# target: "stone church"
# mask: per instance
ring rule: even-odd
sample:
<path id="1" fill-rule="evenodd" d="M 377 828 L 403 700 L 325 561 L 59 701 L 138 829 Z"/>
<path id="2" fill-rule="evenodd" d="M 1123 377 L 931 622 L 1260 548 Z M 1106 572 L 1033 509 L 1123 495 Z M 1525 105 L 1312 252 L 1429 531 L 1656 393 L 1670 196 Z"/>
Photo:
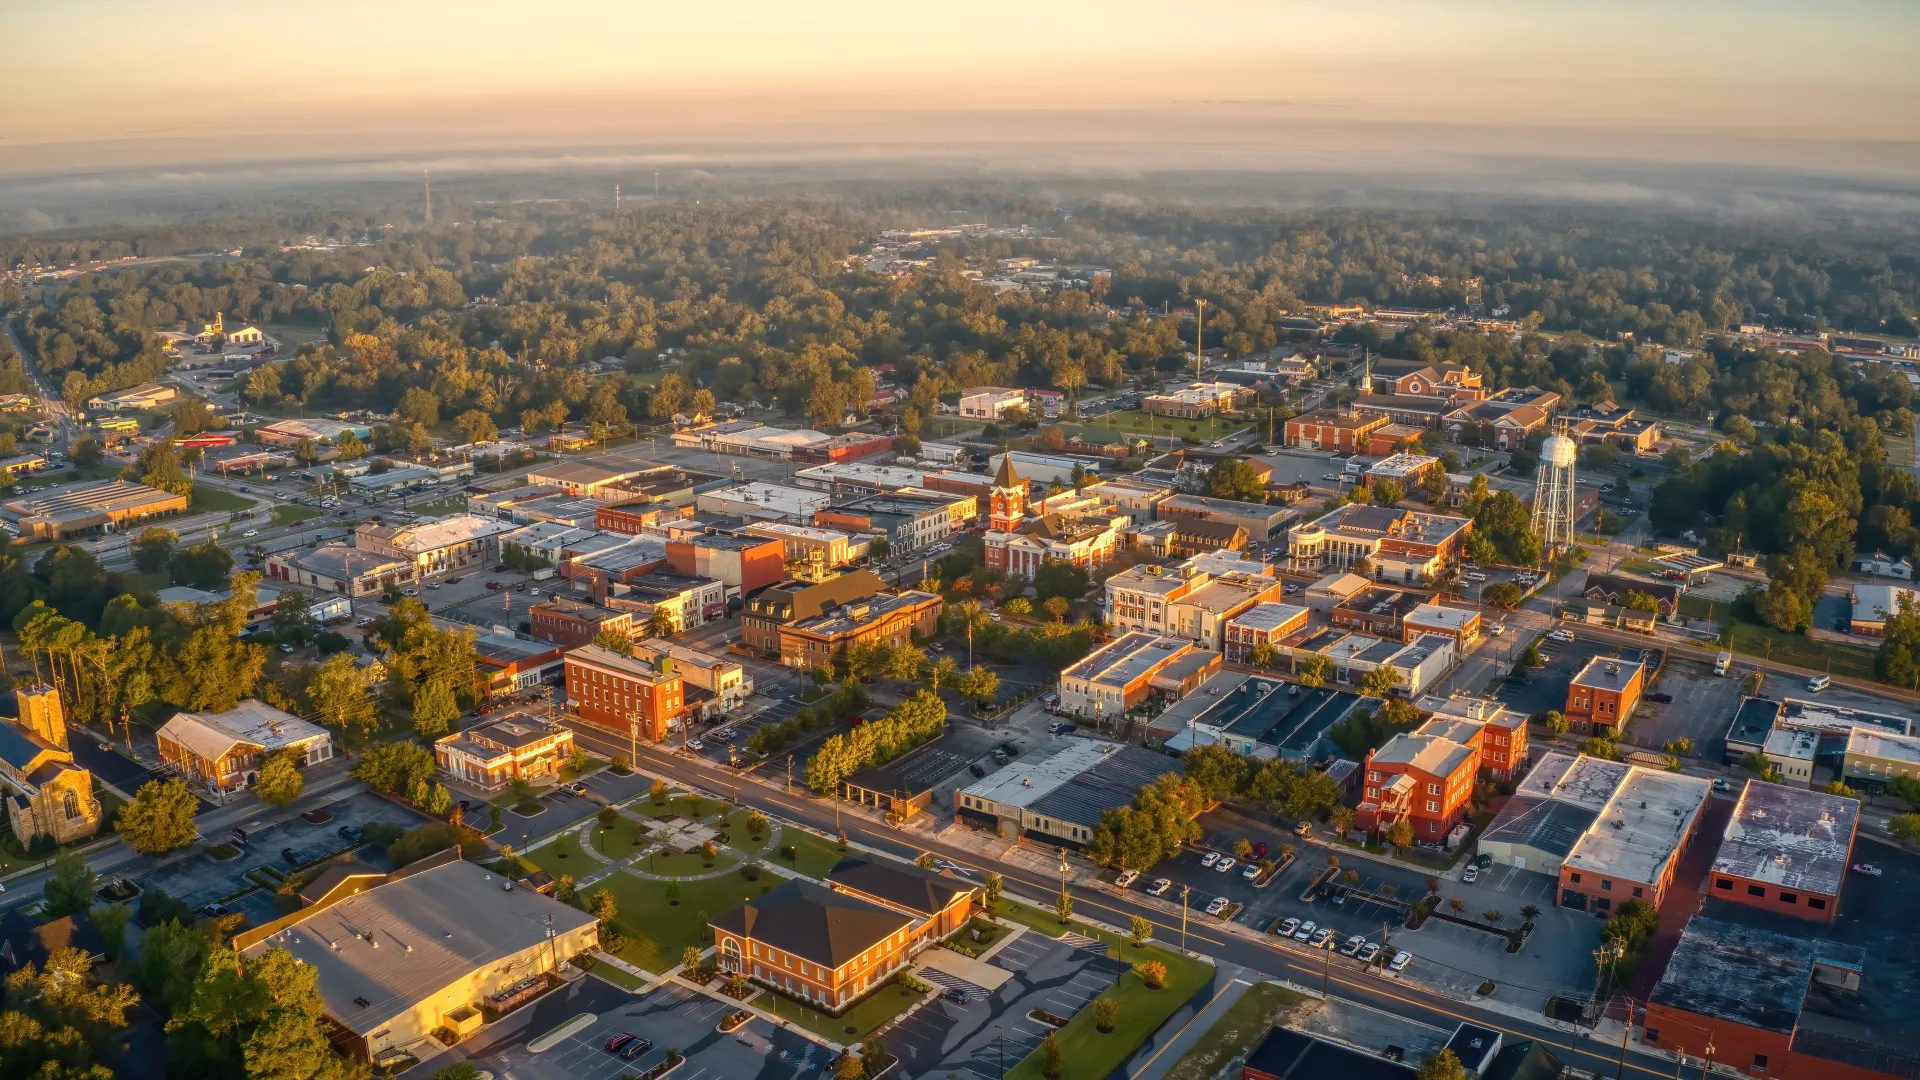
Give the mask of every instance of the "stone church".
<path id="1" fill-rule="evenodd" d="M 94 792 L 93 775 L 76 764 L 69 747 L 62 703 L 52 686 L 23 687 L 0 699 L 0 793 L 4 793 L 9 827 L 24 848 L 36 837 L 47 833 L 62 844 L 92 836 L 100 824 L 101 805 Z"/>

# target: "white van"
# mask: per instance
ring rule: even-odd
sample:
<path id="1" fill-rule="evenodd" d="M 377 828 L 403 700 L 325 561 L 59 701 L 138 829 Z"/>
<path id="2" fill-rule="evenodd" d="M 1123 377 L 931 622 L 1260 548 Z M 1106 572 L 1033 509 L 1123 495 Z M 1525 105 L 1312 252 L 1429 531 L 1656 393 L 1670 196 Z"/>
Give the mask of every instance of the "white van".
<path id="1" fill-rule="evenodd" d="M 1826 689 L 1830 685 L 1831 679 L 1827 674 L 1823 673 L 1809 678 L 1806 685 L 1807 691 L 1816 692 Z"/>
<path id="2" fill-rule="evenodd" d="M 1728 651 L 1720 651 L 1716 658 L 1713 671 L 1716 676 L 1726 676 L 1729 672 L 1732 660 L 1732 654 Z"/>

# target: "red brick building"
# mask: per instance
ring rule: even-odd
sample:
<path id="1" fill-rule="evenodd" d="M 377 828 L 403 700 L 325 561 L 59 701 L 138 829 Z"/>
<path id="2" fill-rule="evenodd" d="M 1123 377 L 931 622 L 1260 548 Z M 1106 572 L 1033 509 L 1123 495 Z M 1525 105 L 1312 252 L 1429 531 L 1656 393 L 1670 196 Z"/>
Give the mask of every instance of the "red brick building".
<path id="1" fill-rule="evenodd" d="M 726 534 L 707 534 L 683 540 L 670 540 L 666 545 L 667 563 L 672 572 L 688 576 L 716 579 L 726 584 L 730 598 L 736 598 L 778 583 L 784 578 L 784 544 L 780 540 L 754 536 L 745 537 Z"/>
<path id="2" fill-rule="evenodd" d="M 565 655 L 568 708 L 590 724 L 623 736 L 629 734 L 630 724 L 637 722 L 640 736 L 655 742 L 664 741 L 685 710 L 685 689 L 670 657 L 661 657 L 650 663 L 590 643 Z"/>
<path id="3" fill-rule="evenodd" d="M 836 1015 L 887 982 L 922 950 L 963 929 L 978 906 L 978 888 L 939 872 L 887 860 L 850 856 L 828 872 L 825 886 L 802 880 L 792 880 L 711 920 L 719 968 L 724 973 L 736 973 Z"/>
<path id="4" fill-rule="evenodd" d="M 1365 768 L 1362 800 L 1356 813 L 1356 826 L 1381 835 L 1402 819 L 1411 823 L 1416 842 L 1442 843 L 1468 811 L 1481 756 L 1476 744 L 1458 742 L 1441 734 L 1431 734 L 1422 732 L 1398 734 L 1383 747 L 1369 753 Z"/>
<path id="5" fill-rule="evenodd" d="M 602 628 L 630 634 L 635 633 L 632 611 L 617 611 L 565 596 L 553 596 L 532 607 L 529 612 L 530 632 L 536 637 L 570 648 L 592 642 Z"/>
<path id="6" fill-rule="evenodd" d="M 1645 671 L 1643 663 L 1611 657 L 1592 657 L 1570 683 L 1564 712 L 1572 731 L 1579 734 L 1616 737 L 1622 732 L 1644 690 Z"/>
<path id="7" fill-rule="evenodd" d="M 1708 895 L 1720 900 L 1820 923 L 1831 923 L 1836 916 L 1858 826 L 1859 800 L 1785 785 L 1749 779 L 1726 826 L 1709 878 Z"/>
<path id="8" fill-rule="evenodd" d="M 1384 416 L 1368 416 L 1321 410 L 1285 420 L 1284 440 L 1285 446 L 1345 452 L 1361 452 L 1368 449 L 1368 437 L 1375 431 L 1387 426 L 1390 420 Z"/>

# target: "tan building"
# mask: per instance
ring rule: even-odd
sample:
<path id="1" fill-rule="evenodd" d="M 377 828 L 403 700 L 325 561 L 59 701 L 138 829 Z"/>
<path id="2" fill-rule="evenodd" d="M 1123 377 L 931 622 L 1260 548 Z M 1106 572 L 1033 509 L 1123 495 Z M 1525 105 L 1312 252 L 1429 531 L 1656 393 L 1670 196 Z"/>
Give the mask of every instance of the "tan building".
<path id="1" fill-rule="evenodd" d="M 319 726 L 254 699 L 241 700 L 233 709 L 220 713 L 177 712 L 157 733 L 161 760 L 177 768 L 189 782 L 217 802 L 255 783 L 259 767 L 272 755 L 291 750 L 300 754 L 302 766 L 316 764 L 334 757 L 331 735 Z"/>
<path id="2" fill-rule="evenodd" d="M 450 778 L 490 793 L 506 789 L 514 779 L 530 781 L 559 772 L 574 747 L 573 730 L 524 712 L 498 717 L 475 727 L 439 738 L 434 745 L 436 766 Z"/>
<path id="3" fill-rule="evenodd" d="M 843 656 L 850 645 L 894 647 L 912 641 L 915 635 L 930 636 L 936 631 L 942 601 L 939 595 L 911 590 L 897 594 L 880 594 L 848 604 L 814 618 L 783 627 L 779 632 L 781 663 L 791 667 L 814 668 Z"/>
<path id="4" fill-rule="evenodd" d="M 335 1043 L 376 1064 L 401 1064 L 439 1050 L 430 1033 L 441 1028 L 466 1036 L 483 1025 L 482 1009 L 505 1013 L 533 996 L 569 959 L 598 947 L 597 922 L 590 914 L 524 887 L 510 887 L 503 877 L 449 851 L 379 877 L 336 866 L 302 892 L 315 902 L 299 911 L 234 937 L 233 947 L 256 959 L 272 949 L 283 949 L 313 971 Z"/>
<path id="5" fill-rule="evenodd" d="M 13 692 L 14 715 L 0 725 L 0 792 L 6 796 L 8 825 L 23 847 L 38 836 L 49 835 L 62 844 L 89 837 L 98 829 L 101 812 L 90 771 L 77 766 L 69 749 L 62 703 L 53 687 L 37 686 Z"/>
<path id="6" fill-rule="evenodd" d="M 756 522 L 742 530 L 744 534 L 780 541 L 783 546 L 783 559 L 790 564 L 803 564 L 829 570 L 845 564 L 848 560 L 851 535 L 839 530 L 804 526 L 783 522 Z"/>
<path id="7" fill-rule="evenodd" d="M 681 676 L 686 690 L 686 703 L 690 709 L 710 718 L 721 715 L 740 706 L 753 691 L 753 680 L 747 676 L 742 665 L 732 660 L 670 640 L 652 638 L 634 642 L 633 655 L 644 662 L 655 663 L 662 657 L 671 658 L 675 669 Z"/>
<path id="8" fill-rule="evenodd" d="M 407 526 L 364 524 L 356 528 L 354 546 L 359 550 L 412 563 L 422 580 L 447 573 L 491 567 L 500 558 L 500 535 L 517 530 L 511 522 L 468 515 L 452 517 Z"/>
<path id="9" fill-rule="evenodd" d="M 58 540 L 99 531 L 121 530 L 153 518 L 186 510 L 190 498 L 140 484 L 117 480 L 88 485 L 76 485 L 45 494 L 16 499 L 0 504 L 0 527 L 22 540 Z"/>
<path id="10" fill-rule="evenodd" d="M 1150 692 L 1157 689 L 1175 700 L 1187 694 L 1220 669 L 1220 656 L 1197 647 L 1188 641 L 1135 631 L 1120 636 L 1062 671 L 1059 682 L 1059 711 L 1085 717 L 1119 717 L 1146 700 Z"/>

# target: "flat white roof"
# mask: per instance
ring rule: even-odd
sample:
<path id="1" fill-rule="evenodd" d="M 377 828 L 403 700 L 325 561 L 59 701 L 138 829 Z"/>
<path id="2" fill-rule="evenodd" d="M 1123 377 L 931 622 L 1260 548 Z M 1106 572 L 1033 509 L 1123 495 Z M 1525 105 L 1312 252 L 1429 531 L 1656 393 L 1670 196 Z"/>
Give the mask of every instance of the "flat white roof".
<path id="1" fill-rule="evenodd" d="M 786 516 L 803 516 L 830 504 L 831 496 L 827 493 L 768 483 L 750 483 L 702 493 L 696 496 L 696 504 L 701 511 L 725 510 L 729 507 L 747 506 Z"/>
<path id="2" fill-rule="evenodd" d="M 1301 606 L 1264 601 L 1228 621 L 1232 625 L 1258 630 L 1271 631 L 1307 614 L 1308 609 Z"/>
<path id="3" fill-rule="evenodd" d="M 1430 603 L 1419 606 L 1405 616 L 1404 623 L 1441 627 L 1449 630 L 1460 631 L 1478 618 L 1478 612 L 1469 609 L 1445 607 L 1436 603 Z"/>
<path id="4" fill-rule="evenodd" d="M 1875 731 L 1862 727 L 1855 727 L 1849 732 L 1845 753 L 1920 763 L 1920 739 Z"/>
<path id="5" fill-rule="evenodd" d="M 1710 780 L 1628 766 L 1627 775 L 1564 862 L 1568 868 L 1641 883 L 1655 883 L 1680 849 L 1711 790 Z"/>

